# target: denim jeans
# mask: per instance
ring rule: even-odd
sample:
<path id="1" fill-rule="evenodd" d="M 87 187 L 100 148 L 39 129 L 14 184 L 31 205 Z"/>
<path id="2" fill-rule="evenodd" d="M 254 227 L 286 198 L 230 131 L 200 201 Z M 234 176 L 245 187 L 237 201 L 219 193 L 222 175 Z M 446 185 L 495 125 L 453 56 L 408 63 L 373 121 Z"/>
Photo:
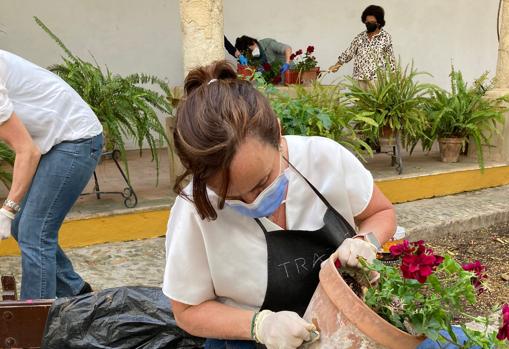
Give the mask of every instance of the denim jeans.
<path id="1" fill-rule="evenodd" d="M 207 339 L 205 343 L 205 349 L 256 349 L 256 344 L 254 341 L 236 340 L 229 340 L 211 339 Z"/>
<path id="2" fill-rule="evenodd" d="M 76 295 L 84 285 L 84 281 L 74 270 L 71 262 L 58 244 L 58 232 L 65 217 L 89 181 L 100 158 L 104 137 L 100 135 L 90 138 L 63 142 L 52 147 L 50 151 L 42 156 L 30 187 L 21 204 L 21 208 L 12 225 L 11 233 L 18 242 L 21 252 L 22 266 L 21 299 L 48 299 Z"/>

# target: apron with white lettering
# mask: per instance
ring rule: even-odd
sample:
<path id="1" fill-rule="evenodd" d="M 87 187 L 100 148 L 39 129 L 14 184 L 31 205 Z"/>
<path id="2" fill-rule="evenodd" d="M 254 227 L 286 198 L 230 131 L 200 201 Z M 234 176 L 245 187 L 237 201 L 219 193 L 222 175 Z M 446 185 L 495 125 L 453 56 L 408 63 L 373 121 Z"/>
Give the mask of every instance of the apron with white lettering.
<path id="1" fill-rule="evenodd" d="M 261 309 L 268 309 L 274 311 L 288 310 L 297 312 L 302 317 L 319 282 L 320 265 L 333 253 L 346 238 L 355 236 L 355 230 L 344 218 L 341 214 L 336 211 L 316 188 L 298 171 L 290 163 L 290 165 L 306 182 L 327 207 L 323 220 L 324 225 L 320 229 L 312 231 L 300 230 L 285 230 L 267 231 L 259 219 L 255 219 L 263 231 L 266 239 L 268 255 L 267 267 L 268 271 L 267 289 Z"/>

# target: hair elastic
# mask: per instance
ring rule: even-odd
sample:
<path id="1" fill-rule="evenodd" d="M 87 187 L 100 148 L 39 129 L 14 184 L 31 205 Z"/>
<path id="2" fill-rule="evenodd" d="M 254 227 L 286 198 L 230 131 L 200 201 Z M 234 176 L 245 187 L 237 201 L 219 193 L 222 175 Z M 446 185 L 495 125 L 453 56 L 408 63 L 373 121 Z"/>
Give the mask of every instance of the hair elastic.
<path id="1" fill-rule="evenodd" d="M 218 79 L 214 78 L 215 79 L 212 79 L 206 84 L 209 85 L 214 82 L 218 81 Z"/>

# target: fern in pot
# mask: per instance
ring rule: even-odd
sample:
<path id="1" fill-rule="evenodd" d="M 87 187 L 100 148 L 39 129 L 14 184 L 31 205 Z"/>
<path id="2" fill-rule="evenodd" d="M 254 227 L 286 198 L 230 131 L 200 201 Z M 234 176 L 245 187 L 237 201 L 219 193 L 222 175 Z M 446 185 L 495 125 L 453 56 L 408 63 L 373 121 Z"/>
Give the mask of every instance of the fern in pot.
<path id="1" fill-rule="evenodd" d="M 168 115 L 172 112 L 171 95 L 168 85 L 162 80 L 154 76 L 141 74 L 133 74 L 125 77 L 111 73 L 107 68 L 104 72 L 96 62 L 92 63 L 87 62 L 73 54 L 53 32 L 38 18 L 34 17 L 37 23 L 63 50 L 66 56 L 62 58 L 64 63 L 51 65 L 48 69 L 59 76 L 65 81 L 88 103 L 103 125 L 105 137 L 106 150 L 119 149 L 128 174 L 125 139 L 132 139 L 137 145 L 141 153 L 144 142 L 148 145 L 152 158 L 159 170 L 158 148 L 169 142 L 164 127 L 158 119 L 157 110 Z M 157 85 L 165 95 L 144 86 L 148 84 Z"/>
<path id="2" fill-rule="evenodd" d="M 424 148 L 430 149 L 433 140 L 438 140 L 440 149 L 441 160 L 445 162 L 457 162 L 462 148 L 471 141 L 475 146 L 480 167 L 484 168 L 483 146 L 489 146 L 490 138 L 499 132 L 499 124 L 504 122 L 503 114 L 508 110 L 503 104 L 509 100 L 507 96 L 496 99 L 489 99 L 484 96 L 490 85 L 487 81 L 487 73 L 482 74 L 470 87 L 464 80 L 461 72 L 455 70 L 453 66 L 450 74 L 451 82 L 451 92 L 439 88 L 435 88 L 427 106 L 428 112 L 429 128 L 424 132 L 431 142 L 423 142 Z"/>
<path id="3" fill-rule="evenodd" d="M 412 147 L 416 140 L 422 137 L 422 130 L 426 128 L 427 120 L 422 107 L 433 85 L 417 82 L 416 77 L 429 74 L 417 71 L 412 64 L 403 68 L 399 61 L 394 71 L 388 67 L 377 71 L 376 80 L 366 89 L 361 88 L 357 81 L 350 78 L 346 86 L 349 91 L 347 95 L 355 108 L 360 112 L 370 112 L 377 125 L 371 128 L 363 135 L 367 138 L 380 142 L 380 138 L 387 138 L 390 145 L 395 142 L 398 149 L 402 147 Z"/>

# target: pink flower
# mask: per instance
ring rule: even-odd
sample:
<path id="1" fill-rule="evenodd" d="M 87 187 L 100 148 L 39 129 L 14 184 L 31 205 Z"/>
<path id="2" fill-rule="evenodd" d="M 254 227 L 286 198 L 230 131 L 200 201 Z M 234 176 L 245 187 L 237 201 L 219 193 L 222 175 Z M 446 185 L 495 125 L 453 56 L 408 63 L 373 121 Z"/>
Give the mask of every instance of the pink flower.
<path id="1" fill-rule="evenodd" d="M 298 56 L 302 54 L 303 53 L 302 49 L 300 49 L 294 53 L 296 54 L 294 55 Z"/>
<path id="2" fill-rule="evenodd" d="M 502 323 L 501 327 L 500 327 L 497 335 L 497 339 L 502 340 L 507 339 L 509 342 L 509 305 L 505 303 L 502 307 Z"/>
<path id="3" fill-rule="evenodd" d="M 308 54 L 310 54 L 314 52 L 314 46 L 311 46 L 311 45 L 307 47 L 307 50 L 306 50 Z"/>
<path id="4" fill-rule="evenodd" d="M 296 56 L 293 52 L 290 56 L 290 60 L 294 60 Z"/>
<path id="5" fill-rule="evenodd" d="M 483 293 L 485 290 L 483 286 L 483 282 L 482 281 L 487 278 L 487 276 L 485 272 L 487 268 L 483 265 L 477 260 L 475 262 L 471 263 L 466 263 L 462 265 L 462 267 L 465 271 L 469 271 L 474 273 L 475 275 L 471 280 L 478 293 L 479 294 Z"/>

